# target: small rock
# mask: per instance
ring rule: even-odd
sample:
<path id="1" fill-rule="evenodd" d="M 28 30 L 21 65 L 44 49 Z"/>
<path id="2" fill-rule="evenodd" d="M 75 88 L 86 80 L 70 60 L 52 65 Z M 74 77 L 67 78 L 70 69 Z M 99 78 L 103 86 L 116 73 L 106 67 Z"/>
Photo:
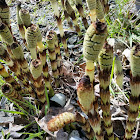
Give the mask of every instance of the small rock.
<path id="1" fill-rule="evenodd" d="M 72 45 L 76 43 L 78 39 L 77 35 L 76 35 L 72 36 L 72 37 L 68 39 L 68 44 Z"/>
<path id="2" fill-rule="evenodd" d="M 1 117 L 0 122 L 0 124 L 7 124 L 11 122 L 14 122 L 14 117 Z"/>
<path id="3" fill-rule="evenodd" d="M 64 132 L 63 129 L 61 129 L 57 132 L 56 136 L 57 134 L 57 136 L 56 140 L 67 140 L 68 138 L 68 133 Z"/>
<path id="4" fill-rule="evenodd" d="M 6 116 L 5 115 L 5 114 L 2 110 L 0 113 L 0 117 Z"/>
<path id="5" fill-rule="evenodd" d="M 69 50 L 70 49 L 73 49 L 74 47 L 74 45 L 68 45 Z"/>
<path id="6" fill-rule="evenodd" d="M 64 106 L 66 102 L 66 96 L 64 94 L 60 93 L 56 94 L 50 99 L 50 100 L 55 102 L 63 107 L 64 107 Z"/>
<path id="7" fill-rule="evenodd" d="M 81 138 L 77 137 L 72 137 L 68 140 L 83 140 Z"/>
<path id="8" fill-rule="evenodd" d="M 79 132 L 77 130 L 73 130 L 69 136 L 69 140 L 82 140 L 80 137 Z"/>

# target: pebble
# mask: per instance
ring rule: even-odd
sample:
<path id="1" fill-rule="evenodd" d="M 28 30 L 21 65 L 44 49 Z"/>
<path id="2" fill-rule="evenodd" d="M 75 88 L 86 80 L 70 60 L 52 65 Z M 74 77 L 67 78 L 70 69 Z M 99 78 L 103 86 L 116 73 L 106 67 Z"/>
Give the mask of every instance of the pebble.
<path id="1" fill-rule="evenodd" d="M 50 100 L 55 102 L 63 107 L 65 106 L 66 102 L 66 96 L 65 95 L 61 93 L 58 93 L 54 95 Z"/>

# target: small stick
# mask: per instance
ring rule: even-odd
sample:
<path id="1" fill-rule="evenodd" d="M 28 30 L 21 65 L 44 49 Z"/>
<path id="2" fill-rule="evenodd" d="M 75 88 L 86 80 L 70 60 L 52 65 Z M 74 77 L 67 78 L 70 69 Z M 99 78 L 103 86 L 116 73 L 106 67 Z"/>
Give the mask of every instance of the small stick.
<path id="1" fill-rule="evenodd" d="M 82 33 L 81 33 L 79 25 L 78 25 L 76 16 L 74 10 L 71 6 L 68 0 L 65 0 L 64 5 L 67 11 L 69 16 L 70 16 L 75 26 L 75 29 L 78 34 L 79 37 L 83 36 L 82 35 Z"/>
<path id="2" fill-rule="evenodd" d="M 68 58 L 69 56 L 69 54 L 67 44 L 66 38 L 63 28 L 61 17 L 60 13 L 58 9 L 58 4 L 56 0 L 51 0 L 51 4 L 53 9 L 55 13 L 55 19 L 56 17 L 58 27 L 60 32 L 61 40 L 63 44 L 63 46 L 65 50 L 65 54 Z"/>
<path id="3" fill-rule="evenodd" d="M 75 0 L 77 10 L 78 10 L 80 16 L 81 16 L 85 29 L 89 28 L 88 27 L 88 23 L 86 17 L 84 13 L 84 10 L 82 4 L 83 6 L 82 1 L 83 0 Z"/>
<path id="4" fill-rule="evenodd" d="M 101 108 L 103 112 L 102 114 L 105 128 L 109 140 L 114 140 L 113 127 L 111 120 L 110 107 L 110 90 L 109 92 L 110 79 L 111 69 L 113 61 L 113 47 L 111 46 L 106 42 L 104 45 L 104 46 L 99 55 L 99 63 L 100 67 L 99 72 L 100 88 L 101 105 Z"/>
<path id="5" fill-rule="evenodd" d="M 45 89 L 45 85 L 44 80 L 42 76 L 42 70 L 43 66 L 40 60 L 38 59 L 34 59 L 31 61 L 30 68 L 34 81 L 34 86 L 37 88 L 35 89 L 39 100 L 40 100 L 41 103 L 45 104 L 46 100 Z"/>

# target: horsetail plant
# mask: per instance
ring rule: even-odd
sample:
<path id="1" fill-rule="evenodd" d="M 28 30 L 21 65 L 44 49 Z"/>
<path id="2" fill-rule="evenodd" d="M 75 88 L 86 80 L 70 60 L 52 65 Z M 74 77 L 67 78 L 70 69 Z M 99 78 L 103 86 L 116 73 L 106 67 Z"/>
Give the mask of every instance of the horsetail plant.
<path id="1" fill-rule="evenodd" d="M 32 59 L 37 59 L 37 52 L 36 51 L 37 41 L 36 36 L 37 38 L 36 34 L 38 29 L 37 26 L 33 25 L 30 26 L 32 27 L 28 27 L 25 33 L 25 37 L 27 44 L 28 47 L 30 51 Z"/>
<path id="2" fill-rule="evenodd" d="M 93 24 L 96 20 L 96 0 L 86 0 L 87 2 L 88 7 L 90 11 L 90 17 Z"/>
<path id="3" fill-rule="evenodd" d="M 123 69 L 121 61 L 118 55 L 116 54 L 115 53 L 115 57 L 114 70 L 114 75 L 116 84 L 122 89 L 123 83 L 123 76 L 124 78 L 123 73 Z"/>
<path id="4" fill-rule="evenodd" d="M 66 9 L 64 5 L 64 0 L 61 0 L 61 2 L 63 9 L 65 18 L 67 21 L 70 28 L 73 29 L 73 26 L 72 21 L 71 21 Z"/>
<path id="5" fill-rule="evenodd" d="M 131 49 L 130 60 L 131 71 L 130 76 L 130 82 L 131 94 L 129 100 L 129 104 L 128 117 L 126 125 L 125 134 L 125 139 L 127 140 L 132 139 L 132 135 L 134 130 L 135 125 L 137 116 L 138 116 L 138 111 L 140 103 L 140 74 L 140 44 L 136 45 L 138 46 L 135 46 Z"/>
<path id="6" fill-rule="evenodd" d="M 8 44 L 9 45 L 11 45 L 14 41 L 14 39 L 11 33 L 9 28 L 8 27 L 5 23 L 0 23 L 0 34 L 2 41 Z"/>
<path id="7" fill-rule="evenodd" d="M 94 63 L 98 57 L 98 55 L 103 46 L 104 43 L 107 36 L 107 28 L 106 24 L 98 21 L 96 22 L 91 24 L 87 30 L 87 31 L 84 38 L 83 47 L 83 54 L 86 61 L 86 68 L 85 72 L 87 76 L 88 74 L 90 78 L 90 80 L 92 83 L 94 79 Z"/>
<path id="8" fill-rule="evenodd" d="M 16 8 L 17 10 L 16 14 L 17 18 L 17 22 L 19 29 L 19 31 L 24 42 L 25 43 L 26 42 L 25 38 L 25 34 L 24 25 L 20 17 L 19 12 L 21 9 L 21 2 L 19 1 L 18 0 Z"/>
<path id="9" fill-rule="evenodd" d="M 101 126 L 101 120 L 100 116 L 98 112 L 98 105 L 94 94 L 93 85 L 90 81 L 90 77 L 88 75 L 84 75 L 80 81 L 77 87 L 78 102 L 80 107 L 82 110 L 88 117 L 89 122 L 91 126 L 94 131 L 96 139 L 99 140 L 104 140 L 104 138 Z"/>
<path id="10" fill-rule="evenodd" d="M 55 19 L 56 17 L 58 27 L 60 32 L 61 40 L 63 44 L 63 46 L 65 50 L 65 54 L 68 58 L 69 56 L 69 54 L 67 44 L 66 38 L 63 28 L 61 17 L 60 13 L 58 9 L 58 4 L 56 0 L 52 0 L 50 1 L 55 14 Z"/>
<path id="11" fill-rule="evenodd" d="M 19 15 L 20 19 L 25 27 L 27 28 L 31 26 L 32 24 L 30 19 L 30 15 L 28 10 L 24 9 L 20 9 L 19 11 Z"/>
<path id="12" fill-rule="evenodd" d="M 21 67 L 23 72 L 27 78 L 28 79 L 31 81 L 33 80 L 32 77 L 31 73 L 30 72 L 30 68 L 29 70 L 28 64 L 25 58 L 24 57 L 23 51 L 21 46 L 17 43 L 13 43 L 11 46 L 11 48 L 12 52 L 16 59 L 18 63 Z"/>
<path id="13" fill-rule="evenodd" d="M 62 113 L 58 115 L 52 119 L 47 123 L 47 126 L 48 130 L 52 132 L 57 131 L 62 128 L 66 125 L 73 122 L 77 122 L 82 128 L 85 131 L 87 138 L 92 139 L 94 134 L 91 128 L 90 129 L 90 125 L 86 118 L 84 117 L 79 113 L 78 112 L 74 113 L 69 112 L 65 112 L 63 113 Z"/>
<path id="14" fill-rule="evenodd" d="M 56 87 L 59 87 L 59 72 L 57 68 L 57 59 L 55 49 L 55 36 L 56 35 L 52 34 L 52 32 L 49 32 L 49 33 L 46 38 L 46 41 L 48 46 L 49 56 L 51 64 L 52 71 L 53 77 L 54 75 L 55 83 Z"/>
<path id="15" fill-rule="evenodd" d="M 11 32 L 10 19 L 10 12 L 9 7 L 6 2 L 5 0 L 1 0 L 0 3 L 0 17 L 1 21 L 7 25 Z"/>
<path id="16" fill-rule="evenodd" d="M 16 80 L 11 76 L 9 71 L 6 71 L 6 70 L 3 64 L 1 62 L 0 64 L 0 74 L 7 83 L 11 84 L 16 91 L 21 94 L 23 94 L 23 91 L 20 85 L 21 84 L 18 84 Z"/>
<path id="17" fill-rule="evenodd" d="M 86 17 L 84 13 L 84 10 L 82 4 L 83 6 L 82 1 L 83 0 L 75 0 L 77 10 L 78 10 L 80 16 L 81 16 L 85 29 L 89 28 L 88 27 L 88 23 Z"/>
<path id="18" fill-rule="evenodd" d="M 103 7 L 100 0 L 96 0 L 96 11 L 97 19 L 101 21 L 101 22 L 105 22 L 104 16 L 104 12 Z"/>
<path id="19" fill-rule="evenodd" d="M 10 99 L 15 102 L 19 105 L 25 110 L 27 110 L 27 108 L 24 104 L 25 101 L 24 100 L 22 96 L 15 90 L 14 89 L 11 84 L 7 83 L 2 86 L 2 91 L 4 95 Z"/>
<path id="20" fill-rule="evenodd" d="M 100 88 L 101 105 L 101 108 L 103 112 L 102 114 L 104 123 L 105 131 L 106 129 L 108 139 L 110 140 L 114 140 L 113 128 L 111 120 L 110 107 L 110 90 L 109 92 L 110 79 L 111 69 L 113 61 L 113 47 L 111 46 L 106 42 L 104 45 L 104 46 L 100 53 L 98 59 L 99 57 L 99 67 L 100 65 L 99 72 Z"/>
<path id="21" fill-rule="evenodd" d="M 34 59 L 31 61 L 30 68 L 34 81 L 34 85 L 36 89 L 35 90 L 37 94 L 37 96 L 39 100 L 42 104 L 45 104 L 46 100 L 45 89 L 45 83 L 43 78 L 42 73 L 43 66 L 40 60 L 38 59 Z"/>
<path id="22" fill-rule="evenodd" d="M 32 89 L 28 81 L 24 76 L 24 74 L 19 65 L 19 64 L 16 59 L 13 53 L 12 52 L 11 50 L 11 52 L 13 56 L 14 56 L 14 60 L 13 58 L 12 60 L 9 54 L 6 50 L 2 44 L 0 44 L 0 48 L 1 52 L 0 53 L 0 57 L 5 61 L 12 72 L 14 72 L 14 73 L 17 77 L 22 83 L 25 88 L 26 86 L 26 90 L 28 90 L 28 93 L 32 95 L 34 98 L 34 94 Z M 31 80 L 31 76 L 29 71 L 28 71 L 29 75 L 27 76 L 30 76 L 30 80 Z M 23 67 L 28 70 L 27 65 L 25 66 Z M 22 65 L 24 65 L 23 62 Z"/>
<path id="23" fill-rule="evenodd" d="M 55 50 L 57 62 L 57 68 L 59 72 L 60 76 L 61 74 L 61 62 L 62 56 L 61 58 L 60 48 L 59 41 L 57 35 L 55 31 L 52 30 L 48 33 L 54 35 L 55 40 L 54 38 L 55 41 L 54 44 L 55 42 Z"/>
<path id="24" fill-rule="evenodd" d="M 50 74 L 48 72 L 48 65 L 46 59 L 46 50 L 47 50 L 43 44 L 42 41 L 42 36 L 38 26 L 36 26 L 37 30 L 36 35 L 37 43 L 37 47 L 39 55 L 39 57 L 42 63 L 43 67 L 43 76 L 45 83 L 46 86 L 49 90 L 49 96 L 53 96 L 54 94 L 54 93 L 53 89 L 51 85 Z"/>
<path id="25" fill-rule="evenodd" d="M 75 13 L 74 9 L 72 8 L 68 0 L 65 0 L 64 3 L 64 5 L 68 13 L 68 14 L 71 18 L 75 26 L 75 29 L 78 34 L 79 38 L 80 36 L 81 38 L 82 34 L 80 30 L 80 27 L 79 27 Z"/>

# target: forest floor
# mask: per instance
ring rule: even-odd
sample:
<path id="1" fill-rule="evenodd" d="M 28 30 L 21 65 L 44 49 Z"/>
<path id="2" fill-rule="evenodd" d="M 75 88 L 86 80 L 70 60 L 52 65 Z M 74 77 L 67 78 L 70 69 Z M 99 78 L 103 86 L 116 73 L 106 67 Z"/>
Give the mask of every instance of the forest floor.
<path id="1" fill-rule="evenodd" d="M 61 41 L 60 42 L 62 58 L 62 69 L 63 75 L 60 79 L 60 88 L 55 88 L 53 84 L 55 94 L 63 94 L 62 99 L 60 99 L 60 103 L 57 103 L 50 98 L 50 107 L 45 117 L 40 120 L 37 119 L 37 115 L 31 114 L 27 114 L 24 112 L 19 110 L 19 108 L 8 100 L 2 93 L 0 89 L 0 92 L 0 134 L 0 138 L 12 140 L 12 139 L 41 140 L 49 140 L 53 139 L 60 140 L 65 140 L 69 139 L 73 140 L 85 140 L 87 139 L 83 133 L 79 125 L 75 123 L 69 125 L 53 133 L 49 132 L 46 128 L 46 122 L 51 118 L 63 112 L 68 111 L 72 112 L 77 111 L 81 112 L 83 114 L 77 102 L 77 85 L 79 81 L 84 74 L 85 70 L 85 62 L 82 55 L 83 51 L 82 48 L 84 36 L 86 32 L 80 17 L 77 11 L 76 14 L 78 18 L 78 22 L 83 35 L 83 37 L 79 38 L 76 32 L 70 29 L 65 18 L 64 20 L 63 10 L 62 13 L 63 27 L 66 35 L 68 47 L 69 49 L 70 57 L 68 60 L 64 55 L 64 50 Z M 114 1 L 110 1 L 110 9 L 109 13 L 105 16 L 108 28 L 108 40 L 113 46 L 114 50 L 114 54 L 118 54 L 122 64 L 124 78 L 123 79 L 123 85 L 121 89 L 115 82 L 115 77 L 112 72 L 112 77 L 110 85 L 110 100 L 111 104 L 110 106 L 114 131 L 114 135 L 118 137 L 120 140 L 124 137 L 129 101 L 129 97 L 131 93 L 129 81 L 130 81 L 130 67 L 129 63 L 130 57 L 130 51 L 133 46 L 140 42 L 140 14 L 135 6 L 135 2 L 131 0 L 118 0 Z M 47 32 L 51 30 L 55 30 L 60 41 L 60 35 L 51 5 L 49 1 L 25 0 L 21 0 L 23 8 L 28 9 L 30 13 L 32 23 L 37 24 L 41 31 L 43 38 L 43 42 L 46 46 L 46 41 L 45 39 Z M 11 16 L 11 24 L 12 30 L 14 35 L 17 39 L 22 44 L 26 60 L 27 59 L 30 63 L 30 53 L 26 51 L 26 48 L 25 48 L 21 38 L 19 32 L 16 19 L 16 1 L 12 1 L 9 6 L 10 6 Z M 95 73 L 95 94 L 98 98 L 99 106 L 99 113 L 101 116 L 102 112 L 100 106 L 99 83 L 98 70 L 96 66 Z M 133 138 L 139 140 L 140 138 L 140 113 L 136 122 L 136 127 L 134 131 Z M 89 26 L 91 24 L 88 10 L 85 0 L 83 3 Z M 5 82 L 0 76 L 0 88 Z M 60 0 L 59 2 L 60 11 L 62 9 L 61 7 Z M 71 0 L 71 1 L 73 5 L 73 1 Z M 63 105 L 60 104 L 63 102 Z"/>

